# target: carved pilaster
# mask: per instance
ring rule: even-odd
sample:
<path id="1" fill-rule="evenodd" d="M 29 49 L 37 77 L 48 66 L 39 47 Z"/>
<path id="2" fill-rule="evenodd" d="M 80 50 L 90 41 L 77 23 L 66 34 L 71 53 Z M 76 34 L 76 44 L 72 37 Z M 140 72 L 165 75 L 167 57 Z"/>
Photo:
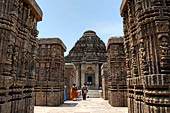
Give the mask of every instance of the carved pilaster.
<path id="1" fill-rule="evenodd" d="M 124 41 L 126 57 L 126 64 L 130 65 L 130 68 L 127 68 L 127 73 L 131 72 L 127 79 L 128 91 L 128 101 L 129 113 L 150 113 L 150 112 L 154 113 L 161 112 L 168 113 L 170 112 L 169 90 L 169 85 L 170 85 L 168 77 L 170 73 L 169 68 L 170 70 L 170 61 L 169 52 L 170 48 L 169 43 L 170 43 L 169 38 L 169 15 L 170 15 L 169 11 L 170 1 L 168 0 L 123 0 L 123 3 L 121 7 L 121 15 L 123 18 L 124 22 L 123 22 L 126 27 L 124 27 L 125 41 Z M 134 76 L 137 70 L 139 76 Z M 134 70 L 137 66 L 136 71 Z M 128 25 L 128 29 L 126 28 Z"/>
<path id="2" fill-rule="evenodd" d="M 0 104 L 1 102 L 0 109 L 1 107 L 0 112 L 5 113 L 32 113 L 34 112 L 33 93 L 33 89 L 35 81 L 35 77 L 32 77 L 33 73 L 35 73 L 31 70 L 35 70 L 35 65 L 32 60 L 33 58 L 33 54 L 31 51 L 36 43 L 36 37 L 32 35 L 26 26 L 25 21 L 26 18 L 21 17 L 24 15 L 23 9 L 29 7 L 30 7 L 30 10 L 29 15 L 33 16 L 35 20 L 37 16 L 42 18 L 42 13 L 38 5 L 34 6 L 33 4 L 37 4 L 34 0 L 32 0 L 32 4 L 31 4 L 29 0 L 0 0 L 0 94 L 1 92 L 0 99 L 1 97 Z M 40 10 L 35 11 L 35 7 L 36 7 Z M 28 10 L 25 10 L 25 13 L 28 13 Z M 37 19 L 36 23 L 41 19 Z M 41 14 L 36 12 L 41 12 Z M 32 40 L 29 38 L 32 37 Z"/>

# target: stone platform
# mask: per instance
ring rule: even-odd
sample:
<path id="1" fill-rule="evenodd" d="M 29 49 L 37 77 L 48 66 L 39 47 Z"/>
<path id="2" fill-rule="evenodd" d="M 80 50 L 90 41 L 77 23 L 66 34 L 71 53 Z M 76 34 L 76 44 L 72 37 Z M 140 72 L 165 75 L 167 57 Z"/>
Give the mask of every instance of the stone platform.
<path id="1" fill-rule="evenodd" d="M 126 107 L 110 107 L 112 106 L 108 104 L 108 101 L 104 100 L 101 98 L 88 98 L 87 100 L 83 101 L 84 100 L 74 101 L 66 101 L 65 104 L 62 105 L 58 107 L 42 107 L 36 106 L 34 110 L 34 113 L 128 113 L 128 108 Z"/>

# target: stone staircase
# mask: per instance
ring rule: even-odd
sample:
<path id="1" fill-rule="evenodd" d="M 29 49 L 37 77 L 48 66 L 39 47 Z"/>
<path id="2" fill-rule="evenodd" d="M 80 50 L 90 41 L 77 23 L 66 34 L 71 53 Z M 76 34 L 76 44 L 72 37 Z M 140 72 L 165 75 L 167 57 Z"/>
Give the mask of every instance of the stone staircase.
<path id="1" fill-rule="evenodd" d="M 92 98 L 101 98 L 101 94 L 103 94 L 101 92 L 103 91 L 101 90 L 88 90 L 87 97 Z"/>
<path id="2" fill-rule="evenodd" d="M 87 97 L 88 98 L 102 98 L 102 90 L 88 90 Z M 81 90 L 76 91 L 78 92 L 80 98 L 82 98 L 82 94 Z"/>

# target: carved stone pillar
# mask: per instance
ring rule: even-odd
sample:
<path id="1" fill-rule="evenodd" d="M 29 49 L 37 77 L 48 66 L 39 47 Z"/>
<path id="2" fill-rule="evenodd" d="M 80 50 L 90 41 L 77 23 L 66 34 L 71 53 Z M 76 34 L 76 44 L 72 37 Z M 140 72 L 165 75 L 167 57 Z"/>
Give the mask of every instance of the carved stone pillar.
<path id="1" fill-rule="evenodd" d="M 109 76 L 108 69 L 108 64 L 106 63 L 102 65 L 101 69 L 102 73 L 101 71 L 102 79 L 102 84 L 103 98 L 106 100 L 108 100 L 108 74 Z"/>
<path id="2" fill-rule="evenodd" d="M 96 69 L 95 75 L 95 79 L 96 77 L 95 81 L 96 85 L 96 89 L 100 88 L 99 87 L 99 64 L 96 64 L 96 68 L 95 71 Z"/>
<path id="3" fill-rule="evenodd" d="M 75 79 L 74 79 L 76 76 L 76 66 L 75 68 L 74 64 L 70 63 L 65 63 L 65 70 L 64 74 L 65 82 L 64 80 L 66 92 L 66 99 L 68 100 L 72 99 L 70 97 L 70 91 L 73 84 L 74 82 L 75 84 Z"/>
<path id="4" fill-rule="evenodd" d="M 123 42 L 123 38 L 121 37 L 111 37 L 108 42 L 107 50 L 108 54 L 108 88 L 108 98 L 109 102 L 112 106 L 119 107 L 127 106 L 127 93 L 126 76 L 127 78 L 126 72 L 125 61 L 126 63 L 125 56 Z"/>
<path id="5" fill-rule="evenodd" d="M 57 38 L 51 38 L 47 39 L 44 38 L 40 39 L 39 39 L 38 45 L 39 43 L 38 54 L 39 63 L 38 61 L 36 66 L 37 70 L 37 75 L 38 75 L 36 79 L 37 81 L 35 87 L 35 105 L 42 106 L 56 106 L 60 105 L 64 103 L 64 52 L 66 51 L 66 47 L 65 46 L 61 40 Z"/>
<path id="6" fill-rule="evenodd" d="M 80 81 L 80 69 L 81 69 L 80 65 L 76 65 L 76 82 L 75 82 L 77 87 L 80 88 L 81 88 L 80 83 L 81 79 Z"/>
<path id="7" fill-rule="evenodd" d="M 87 67 L 85 63 L 82 63 L 81 66 L 81 81 L 80 79 L 81 83 L 82 86 L 85 82 L 86 78 L 84 77 L 86 77 L 86 73 Z M 81 89 L 81 86 L 80 87 Z"/>
<path id="8" fill-rule="evenodd" d="M 170 42 L 169 37 L 170 24 L 169 20 L 170 16 L 170 1 L 168 0 L 123 0 L 121 7 L 121 16 L 123 17 L 125 40 L 124 44 L 125 46 L 126 60 L 129 61 L 125 63 L 128 65 L 127 71 L 132 73 L 128 73 L 127 86 L 128 84 L 128 101 L 129 113 L 162 113 L 160 112 L 166 113 L 170 113 L 170 88 L 169 90 L 170 81 L 169 76 L 170 78 L 170 45 L 169 47 Z M 134 60 L 136 63 L 136 71 L 132 71 L 134 66 Z M 127 21 L 132 20 L 134 21 Z"/>
<path id="9" fill-rule="evenodd" d="M 33 102 L 34 95 L 33 91 L 35 83 L 35 71 L 36 55 L 34 51 L 37 49 L 37 40 L 36 38 L 38 34 L 37 27 L 37 22 L 42 20 L 42 12 L 35 0 L 0 0 L 0 99 L 0 112 L 3 113 L 33 113 L 34 111 L 34 100 Z M 31 21 L 30 22 L 26 23 L 27 20 Z M 33 19 L 34 21 L 30 20 Z M 28 27 L 31 26 L 33 27 Z"/>

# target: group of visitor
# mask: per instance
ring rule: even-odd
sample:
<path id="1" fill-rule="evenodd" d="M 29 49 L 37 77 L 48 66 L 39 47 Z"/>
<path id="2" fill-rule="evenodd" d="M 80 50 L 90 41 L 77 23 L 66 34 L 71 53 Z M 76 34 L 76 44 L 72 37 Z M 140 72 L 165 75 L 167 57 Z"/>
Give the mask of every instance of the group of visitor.
<path id="1" fill-rule="evenodd" d="M 76 101 L 79 96 L 77 90 L 76 84 L 73 84 L 72 89 L 71 87 L 71 91 L 70 94 L 71 92 L 70 96 L 74 102 L 75 101 Z M 86 84 L 84 84 L 81 89 L 82 89 L 82 94 L 83 100 L 86 100 L 86 97 L 88 92 L 88 88 Z"/>

